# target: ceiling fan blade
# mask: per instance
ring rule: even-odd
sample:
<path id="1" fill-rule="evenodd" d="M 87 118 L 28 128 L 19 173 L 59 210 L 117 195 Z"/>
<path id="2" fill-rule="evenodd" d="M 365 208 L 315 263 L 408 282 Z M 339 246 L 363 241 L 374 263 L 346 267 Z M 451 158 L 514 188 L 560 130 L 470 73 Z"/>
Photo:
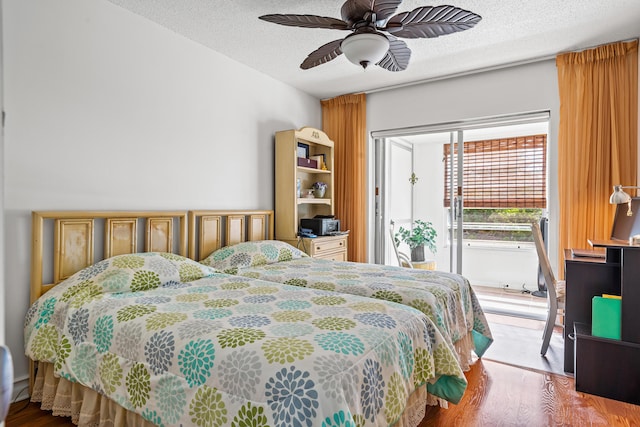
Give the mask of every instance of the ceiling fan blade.
<path id="1" fill-rule="evenodd" d="M 410 12 L 403 12 L 391 18 L 387 23 L 385 30 L 398 37 L 409 38 L 433 38 L 469 29 L 476 25 L 482 18 L 478 15 L 472 12 L 452 6 L 446 5 L 440 6 L 427 6 L 417 8 Z"/>
<path id="2" fill-rule="evenodd" d="M 304 60 L 300 66 L 300 68 L 304 70 L 309 69 L 314 67 L 328 62 L 334 59 L 343 53 L 340 47 L 343 39 L 339 39 L 328 43 L 322 46 L 313 52 L 309 54 L 307 58 Z"/>
<path id="3" fill-rule="evenodd" d="M 344 21 L 346 21 L 351 26 L 357 22 L 366 18 L 368 12 L 374 12 L 376 15 L 376 21 L 382 21 L 392 16 L 402 2 L 402 0 L 347 0 L 343 5 L 341 9 L 341 15 Z"/>
<path id="4" fill-rule="evenodd" d="M 277 14 L 261 15 L 259 19 L 269 22 L 287 26 L 301 27 L 306 28 L 318 28 L 329 29 L 346 30 L 350 28 L 348 24 L 340 19 L 328 17 L 324 17 L 312 15 Z"/>
<path id="5" fill-rule="evenodd" d="M 377 65 L 388 70 L 393 72 L 402 71 L 407 68 L 411 55 L 411 51 L 404 41 L 396 39 L 395 37 L 388 37 L 390 44 L 389 50 L 383 58 Z"/>

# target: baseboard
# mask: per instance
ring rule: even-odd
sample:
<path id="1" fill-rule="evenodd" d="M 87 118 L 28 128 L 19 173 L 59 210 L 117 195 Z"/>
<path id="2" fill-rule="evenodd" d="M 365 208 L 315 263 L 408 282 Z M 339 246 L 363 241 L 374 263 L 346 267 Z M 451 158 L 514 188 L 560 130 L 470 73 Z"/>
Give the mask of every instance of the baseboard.
<path id="1" fill-rule="evenodd" d="M 22 400 L 29 399 L 29 377 L 25 376 L 18 379 L 14 379 L 13 387 L 12 398 L 11 402 L 14 403 Z"/>

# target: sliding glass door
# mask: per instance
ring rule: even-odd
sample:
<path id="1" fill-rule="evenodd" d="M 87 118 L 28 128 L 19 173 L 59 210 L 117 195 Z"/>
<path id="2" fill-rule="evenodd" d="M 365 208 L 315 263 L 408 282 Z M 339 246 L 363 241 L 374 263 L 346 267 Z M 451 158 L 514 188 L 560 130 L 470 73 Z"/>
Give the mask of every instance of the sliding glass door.
<path id="1" fill-rule="evenodd" d="M 395 222 L 396 231 L 400 226 L 407 228 L 418 219 L 432 223 L 438 233 L 436 254 L 425 253 L 426 257 L 435 260 L 438 270 L 463 274 L 479 285 L 537 289 L 537 260 L 531 240 L 530 224 L 546 214 L 546 156 L 549 113 L 544 111 L 525 114 L 373 133 L 375 148 L 376 223 L 375 262 L 397 265 L 389 231 L 391 221 Z M 409 253 L 409 248 L 405 245 L 400 249 Z"/>

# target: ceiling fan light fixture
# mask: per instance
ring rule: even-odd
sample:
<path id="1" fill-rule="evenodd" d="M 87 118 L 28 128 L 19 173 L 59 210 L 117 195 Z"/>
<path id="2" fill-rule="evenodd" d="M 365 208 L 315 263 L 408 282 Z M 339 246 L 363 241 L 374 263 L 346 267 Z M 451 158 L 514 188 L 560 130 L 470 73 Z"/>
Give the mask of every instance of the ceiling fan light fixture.
<path id="1" fill-rule="evenodd" d="M 369 64 L 376 64 L 384 57 L 389 49 L 389 40 L 383 35 L 379 33 L 356 33 L 345 38 L 342 42 L 340 48 L 350 62 L 356 65 L 359 65 L 366 69 Z"/>

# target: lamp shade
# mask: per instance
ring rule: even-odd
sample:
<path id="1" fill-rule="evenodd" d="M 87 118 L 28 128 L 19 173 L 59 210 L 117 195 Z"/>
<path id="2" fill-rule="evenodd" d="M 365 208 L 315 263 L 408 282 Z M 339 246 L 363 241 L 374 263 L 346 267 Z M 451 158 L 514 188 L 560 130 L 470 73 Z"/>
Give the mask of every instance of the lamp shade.
<path id="1" fill-rule="evenodd" d="M 631 200 L 631 196 L 622 190 L 623 186 L 619 185 L 615 185 L 614 187 L 614 191 L 611 195 L 609 200 L 610 204 L 618 204 L 627 203 Z"/>
<path id="2" fill-rule="evenodd" d="M 341 44 L 341 49 L 349 61 L 354 64 L 359 65 L 365 68 L 370 64 L 377 64 L 385 55 L 389 48 L 389 41 L 384 35 L 377 33 L 360 33 L 350 35 L 343 40 Z"/>

